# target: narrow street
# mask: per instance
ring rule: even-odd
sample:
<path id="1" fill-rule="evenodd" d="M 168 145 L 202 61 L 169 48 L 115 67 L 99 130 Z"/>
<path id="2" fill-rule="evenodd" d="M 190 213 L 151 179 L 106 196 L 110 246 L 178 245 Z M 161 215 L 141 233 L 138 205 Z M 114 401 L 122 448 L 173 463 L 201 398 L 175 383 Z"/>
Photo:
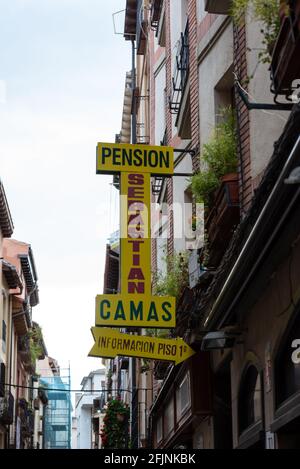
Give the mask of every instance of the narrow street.
<path id="1" fill-rule="evenodd" d="M 135 467 L 141 464 L 201 464 L 201 450 L 266 449 L 299 449 L 300 441 L 300 0 L 114 0 L 110 2 L 57 0 L 3 1 L 0 23 L 0 341 L 0 450 L 100 450 L 101 462 Z"/>

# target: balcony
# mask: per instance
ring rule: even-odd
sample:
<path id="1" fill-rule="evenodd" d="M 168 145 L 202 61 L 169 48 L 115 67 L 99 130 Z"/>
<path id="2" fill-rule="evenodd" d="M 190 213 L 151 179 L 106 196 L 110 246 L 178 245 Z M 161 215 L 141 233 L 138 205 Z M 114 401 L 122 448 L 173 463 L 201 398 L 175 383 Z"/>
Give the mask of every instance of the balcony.
<path id="1" fill-rule="evenodd" d="M 11 392 L 7 392 L 4 397 L 0 397 L 0 424 L 5 425 L 10 425 L 13 423 L 14 409 L 14 398 Z"/>
<path id="2" fill-rule="evenodd" d="M 215 195 L 214 201 L 205 223 L 208 234 L 209 242 L 209 265 L 213 267 L 217 266 L 221 260 L 222 257 L 232 236 L 232 232 L 239 222 L 239 195 L 238 178 L 237 174 L 233 173 L 227 175 L 222 178 L 222 183 Z"/>
<path id="3" fill-rule="evenodd" d="M 231 0 L 205 0 L 205 9 L 208 13 L 217 14 L 221 14 L 225 15 L 229 14 L 230 9 L 231 5 Z"/>
<path id="4" fill-rule="evenodd" d="M 300 0 L 291 1 L 291 6 L 290 15 L 283 18 L 279 34 L 273 51 L 271 65 L 271 82 L 272 80 L 271 90 L 275 95 L 275 102 L 278 95 L 285 95 L 287 99 L 297 88 L 299 82 L 300 76 Z"/>
<path id="5" fill-rule="evenodd" d="M 21 428 L 23 436 L 28 437 L 29 437 L 33 434 L 34 430 L 34 411 L 30 408 L 28 407 L 28 403 L 25 398 L 21 398 L 18 403 L 19 409 L 19 414 L 21 422 Z"/>
<path id="6" fill-rule="evenodd" d="M 175 61 L 175 66 L 173 75 L 172 80 L 172 90 L 171 95 L 169 98 L 169 106 L 171 113 L 176 114 L 180 111 L 183 96 L 187 83 L 189 71 L 189 26 L 187 21 L 187 24 L 184 33 L 181 33 L 176 56 Z"/>

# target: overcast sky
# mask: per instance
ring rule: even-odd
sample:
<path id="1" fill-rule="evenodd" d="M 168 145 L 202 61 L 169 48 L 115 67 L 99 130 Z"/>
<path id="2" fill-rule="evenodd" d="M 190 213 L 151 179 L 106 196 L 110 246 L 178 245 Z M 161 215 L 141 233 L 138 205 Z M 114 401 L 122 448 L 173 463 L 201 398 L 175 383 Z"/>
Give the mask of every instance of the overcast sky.
<path id="1" fill-rule="evenodd" d="M 4 185 L 15 227 L 13 238 L 30 243 L 34 254 L 39 280 L 40 305 L 34 308 L 34 318 L 42 327 L 49 355 L 57 359 L 62 366 L 71 365 L 72 388 L 78 388 L 83 376 L 100 366 L 100 360 L 86 357 L 94 342 L 89 328 L 94 325 L 94 302 L 96 294 L 102 293 L 105 246 L 110 232 L 117 228 L 118 216 L 116 207 L 118 194 L 110 184 L 112 177 L 95 175 L 95 149 L 97 141 L 114 141 L 115 135 L 120 131 L 125 75 L 130 68 L 131 46 L 122 36 L 114 34 L 112 13 L 124 8 L 126 0 L 0 0 L 0 176 Z M 122 19 L 116 23 L 119 31 L 122 25 Z"/>

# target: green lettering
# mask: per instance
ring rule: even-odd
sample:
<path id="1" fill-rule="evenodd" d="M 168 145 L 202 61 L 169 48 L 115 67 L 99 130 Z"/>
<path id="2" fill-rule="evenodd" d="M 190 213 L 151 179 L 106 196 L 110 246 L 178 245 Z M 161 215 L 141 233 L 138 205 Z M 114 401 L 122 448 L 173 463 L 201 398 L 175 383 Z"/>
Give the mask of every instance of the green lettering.
<path id="1" fill-rule="evenodd" d="M 130 321 L 135 320 L 143 320 L 143 302 L 141 301 L 138 302 L 137 305 L 133 302 L 135 301 L 130 301 Z"/>
<path id="2" fill-rule="evenodd" d="M 172 307 L 170 302 L 163 302 L 162 304 L 162 308 L 165 314 L 165 316 L 163 313 L 162 317 L 163 321 L 170 321 L 172 317 L 171 314 L 171 312 L 167 309 Z"/>
<path id="3" fill-rule="evenodd" d="M 126 318 L 124 310 L 122 301 L 120 300 L 117 305 L 116 312 L 114 318 L 114 320 L 121 319 L 125 321 L 126 319 Z"/>
<path id="4" fill-rule="evenodd" d="M 101 319 L 106 320 L 110 318 L 110 311 L 106 311 L 106 313 L 105 314 L 104 308 L 106 305 L 109 309 L 111 305 L 109 300 L 102 300 L 100 303 L 100 318 L 103 318 Z"/>
<path id="5" fill-rule="evenodd" d="M 159 319 L 156 310 L 155 302 L 152 301 L 150 304 L 149 312 L 148 314 L 147 321 L 149 321 L 153 320 L 158 321 Z"/>

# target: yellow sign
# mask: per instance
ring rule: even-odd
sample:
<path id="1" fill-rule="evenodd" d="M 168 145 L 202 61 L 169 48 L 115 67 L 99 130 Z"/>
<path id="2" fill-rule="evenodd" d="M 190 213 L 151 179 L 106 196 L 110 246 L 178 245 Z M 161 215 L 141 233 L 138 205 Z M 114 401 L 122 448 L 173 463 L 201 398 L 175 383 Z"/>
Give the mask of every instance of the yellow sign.
<path id="1" fill-rule="evenodd" d="M 142 295 L 141 296 L 131 295 L 126 295 L 98 295 L 96 298 L 96 303 L 95 326 L 107 326 L 124 327 L 129 325 L 134 327 L 155 328 L 170 328 L 175 327 L 175 297 L 154 297 Z"/>
<path id="2" fill-rule="evenodd" d="M 121 201 L 120 205 L 121 211 L 121 286 L 122 294 L 134 294 L 138 295 L 151 294 L 151 244 L 150 221 L 150 174 L 143 174 L 121 173 Z"/>
<path id="3" fill-rule="evenodd" d="M 117 295 L 97 295 L 96 300 L 95 325 L 99 326 L 159 328 L 171 328 L 176 326 L 175 297 L 154 297 L 151 293 L 151 238 L 150 221 L 151 199 L 151 175 L 172 175 L 174 170 L 174 151 L 172 147 L 103 143 L 97 143 L 97 174 L 121 172 L 120 208 L 121 212 L 120 273 L 121 293 Z M 92 328 L 96 343 L 90 353 L 91 356 L 115 356 L 119 354 L 175 361 L 179 363 L 195 352 L 180 339 L 171 341 L 144 337 L 124 336 L 113 330 Z"/>
<path id="4" fill-rule="evenodd" d="M 129 172 L 148 173 L 154 175 L 162 174 L 167 175 L 172 175 L 174 170 L 174 151 L 172 147 L 139 145 L 108 143 L 98 143 L 97 148 L 97 166 L 96 170 L 97 174 L 109 174 L 119 172 Z"/>
<path id="5" fill-rule="evenodd" d="M 177 365 L 195 354 L 195 351 L 181 339 L 163 339 L 141 336 L 134 336 L 121 333 L 113 329 L 92 327 L 92 332 L 95 342 L 88 356 L 96 357 L 113 358 L 119 355 L 167 361 L 173 361 Z"/>
<path id="6" fill-rule="evenodd" d="M 132 173 L 123 172 L 121 176 L 121 200 L 120 204 L 121 212 L 121 260 L 120 265 L 121 295 L 100 295 L 96 297 L 96 326 L 165 328 L 176 327 L 175 297 L 155 297 L 151 295 L 151 243 L 150 220 L 150 174 Z"/>

